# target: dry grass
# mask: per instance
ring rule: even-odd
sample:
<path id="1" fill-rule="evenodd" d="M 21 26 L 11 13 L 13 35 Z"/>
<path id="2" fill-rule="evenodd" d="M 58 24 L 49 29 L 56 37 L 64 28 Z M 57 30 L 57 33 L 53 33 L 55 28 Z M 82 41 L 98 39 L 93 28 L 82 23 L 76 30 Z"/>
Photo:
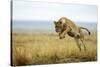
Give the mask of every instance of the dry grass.
<path id="1" fill-rule="evenodd" d="M 84 51 L 84 49 L 80 52 L 73 38 L 72 38 L 68 36 L 66 36 L 66 38 L 61 40 L 56 36 L 58 35 L 50 34 L 28 34 L 22 33 L 24 34 L 18 33 L 13 33 L 12 36 L 13 37 L 12 40 L 12 53 L 13 65 L 24 65 L 35 64 L 33 65 L 40 64 L 45 64 L 60 63 L 74 62 L 89 61 L 96 61 L 97 57 L 97 44 L 96 46 L 97 42 L 97 38 L 96 34 L 93 34 L 89 36 L 90 35 L 86 35 L 85 39 L 86 41 L 86 45 L 87 51 Z"/>

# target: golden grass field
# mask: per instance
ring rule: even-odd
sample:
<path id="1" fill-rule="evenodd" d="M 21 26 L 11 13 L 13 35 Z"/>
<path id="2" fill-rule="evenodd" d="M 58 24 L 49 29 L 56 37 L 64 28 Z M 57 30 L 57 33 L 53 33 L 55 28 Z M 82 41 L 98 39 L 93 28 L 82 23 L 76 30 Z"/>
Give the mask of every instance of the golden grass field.
<path id="1" fill-rule="evenodd" d="M 79 62 L 92 61 L 96 61 L 97 59 L 97 37 L 96 33 L 92 33 L 90 36 L 87 34 L 85 35 L 86 49 L 88 50 L 84 51 L 83 47 L 81 52 L 80 50 L 79 52 L 79 49 L 76 44 L 76 43 L 73 38 L 72 38 L 67 35 L 65 36 L 67 37 L 61 40 L 58 38 L 57 34 L 49 34 L 43 33 L 45 34 L 40 33 L 36 34 L 32 33 L 12 33 L 12 58 L 13 62 L 12 60 L 13 65 L 27 65 L 34 64 L 32 65 L 43 64 L 49 64 L 62 63 Z"/>

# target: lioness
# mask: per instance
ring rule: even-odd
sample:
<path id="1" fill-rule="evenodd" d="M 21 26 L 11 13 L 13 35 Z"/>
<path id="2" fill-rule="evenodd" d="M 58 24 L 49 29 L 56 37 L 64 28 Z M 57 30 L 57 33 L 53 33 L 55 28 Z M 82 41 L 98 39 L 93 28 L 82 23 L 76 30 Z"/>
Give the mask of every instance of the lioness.
<path id="1" fill-rule="evenodd" d="M 86 47 L 84 43 L 84 34 L 83 34 L 81 29 L 84 29 L 89 32 L 88 33 L 90 36 L 90 31 L 86 28 L 82 27 L 78 27 L 75 23 L 74 25 L 74 22 L 69 19 L 65 17 L 61 17 L 58 21 L 54 21 L 55 26 L 55 30 L 58 34 L 59 32 L 59 38 L 61 39 L 65 38 L 65 35 L 68 34 L 69 36 L 74 38 L 80 51 L 81 51 L 81 45 L 82 44 L 84 46 L 84 50 L 86 50 Z M 81 44 L 80 45 L 80 42 L 81 40 Z"/>

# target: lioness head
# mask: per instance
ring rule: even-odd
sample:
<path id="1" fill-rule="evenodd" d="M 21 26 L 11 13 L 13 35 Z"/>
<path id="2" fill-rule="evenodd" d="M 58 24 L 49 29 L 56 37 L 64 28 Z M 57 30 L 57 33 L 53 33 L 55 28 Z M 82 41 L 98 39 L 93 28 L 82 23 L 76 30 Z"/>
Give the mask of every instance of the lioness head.
<path id="1" fill-rule="evenodd" d="M 63 27 L 63 26 L 62 22 L 58 22 L 54 21 L 55 29 L 56 32 L 59 33 L 62 31 Z"/>

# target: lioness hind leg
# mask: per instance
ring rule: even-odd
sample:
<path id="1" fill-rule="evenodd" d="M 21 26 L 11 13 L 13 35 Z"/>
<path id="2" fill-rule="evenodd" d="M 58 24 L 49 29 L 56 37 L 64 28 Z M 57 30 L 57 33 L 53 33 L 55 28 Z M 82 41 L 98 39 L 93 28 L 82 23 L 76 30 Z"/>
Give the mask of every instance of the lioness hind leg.
<path id="1" fill-rule="evenodd" d="M 78 38 L 74 38 L 79 49 L 80 52 L 81 50 L 81 44 L 79 43 L 79 39 Z"/>
<path id="2" fill-rule="evenodd" d="M 81 34 L 80 39 L 85 51 L 86 51 L 85 41 L 84 36 L 85 35 L 81 32 L 80 31 L 80 36 Z"/>
<path id="3" fill-rule="evenodd" d="M 86 51 L 86 48 L 85 43 L 83 38 L 80 39 L 85 51 Z"/>

